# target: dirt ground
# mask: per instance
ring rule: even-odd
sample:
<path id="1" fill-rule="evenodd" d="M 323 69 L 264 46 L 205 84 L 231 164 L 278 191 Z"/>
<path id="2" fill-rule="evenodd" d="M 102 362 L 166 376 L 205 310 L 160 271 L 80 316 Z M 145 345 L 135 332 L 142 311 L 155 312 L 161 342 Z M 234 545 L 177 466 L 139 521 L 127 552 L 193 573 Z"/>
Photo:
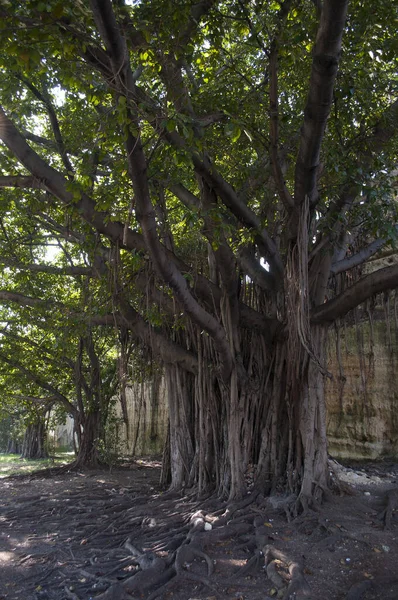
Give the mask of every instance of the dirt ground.
<path id="1" fill-rule="evenodd" d="M 117 600 L 131 598 L 189 600 L 266 600 L 270 598 L 310 598 L 314 600 L 398 600 L 398 512 L 398 464 L 385 463 L 341 467 L 332 462 L 341 479 L 354 487 L 355 495 L 333 495 L 321 510 L 289 521 L 286 499 L 278 495 L 267 499 L 260 497 L 245 507 L 241 505 L 223 506 L 211 499 L 199 501 L 193 497 L 162 492 L 158 487 L 160 462 L 143 460 L 112 472 L 69 473 L 0 480 L 0 600 L 87 600 L 91 599 Z"/>

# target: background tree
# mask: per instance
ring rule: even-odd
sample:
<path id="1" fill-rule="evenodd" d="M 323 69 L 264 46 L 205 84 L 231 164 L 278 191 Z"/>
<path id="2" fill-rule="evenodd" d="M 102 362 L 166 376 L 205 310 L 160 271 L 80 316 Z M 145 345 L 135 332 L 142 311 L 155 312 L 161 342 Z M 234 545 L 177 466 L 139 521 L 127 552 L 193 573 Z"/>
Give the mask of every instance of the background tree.
<path id="1" fill-rule="evenodd" d="M 76 465 L 96 466 L 98 459 L 98 443 L 103 438 L 109 404 L 117 388 L 115 337 L 112 328 L 105 332 L 87 322 L 89 315 L 79 313 L 85 294 L 79 295 L 79 285 L 72 281 L 65 281 L 65 268 L 38 263 L 26 264 L 9 259 L 5 279 L 8 283 L 8 292 L 2 292 L 2 298 L 6 302 L 1 315 L 3 326 L 1 330 L 0 354 L 1 384 L 4 407 L 25 406 L 25 418 L 27 427 L 23 444 L 23 456 L 27 458 L 37 458 L 45 452 L 45 416 L 51 410 L 64 420 L 67 414 L 73 418 L 77 449 Z M 28 275 L 34 266 L 37 274 L 34 280 Z M 17 285 L 19 292 L 14 294 L 11 290 L 13 285 Z M 37 297 L 29 296 L 23 292 L 33 291 Z M 63 297 L 68 304 L 61 303 L 57 298 Z"/>
<path id="2" fill-rule="evenodd" d="M 394 97 L 393 5 L 383 1 L 372 7 L 344 0 L 327 0 L 316 10 L 312 2 L 220 2 L 213 0 L 182 3 L 159 1 L 132 3 L 91 0 L 89 7 L 70 2 L 10 2 L 2 6 L 3 91 L 0 136 L 5 145 L 0 183 L 6 199 L 16 201 L 30 229 L 40 217 L 43 231 L 58 230 L 89 257 L 101 286 L 107 282 L 113 318 L 164 364 L 169 393 L 170 433 L 168 457 L 173 488 L 196 483 L 200 493 L 213 489 L 233 500 L 245 493 L 245 471 L 250 462 L 257 464 L 256 488 L 265 493 L 281 482 L 298 496 L 297 509 L 318 500 L 328 486 L 325 394 L 325 338 L 330 324 L 369 297 L 398 285 L 397 265 L 368 274 L 365 269 L 366 260 L 394 239 L 396 210 L 392 189 L 396 154 L 397 101 Z"/>

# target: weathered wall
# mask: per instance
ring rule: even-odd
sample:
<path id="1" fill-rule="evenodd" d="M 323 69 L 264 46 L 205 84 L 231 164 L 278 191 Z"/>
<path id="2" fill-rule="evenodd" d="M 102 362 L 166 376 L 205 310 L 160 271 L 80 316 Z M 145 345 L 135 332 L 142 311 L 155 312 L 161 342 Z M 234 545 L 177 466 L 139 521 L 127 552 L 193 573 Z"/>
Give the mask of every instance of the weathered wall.
<path id="1" fill-rule="evenodd" d="M 167 431 L 167 400 L 164 379 L 157 374 L 152 381 L 140 383 L 134 383 L 126 389 L 128 420 L 128 426 L 120 425 L 119 434 L 122 440 L 121 448 L 124 454 L 131 456 L 138 456 L 162 453 Z M 122 417 L 122 410 L 119 402 L 116 408 L 117 417 Z"/>
<path id="2" fill-rule="evenodd" d="M 334 377 L 326 383 L 326 395 L 328 411 L 328 428 L 329 450 L 331 455 L 342 458 L 373 458 L 385 456 L 398 456 L 398 388 L 397 373 L 398 351 L 398 331 L 396 325 L 395 312 L 391 306 L 381 307 L 374 311 L 372 319 L 366 317 L 359 325 L 341 326 L 339 334 L 332 330 L 329 341 L 330 370 Z M 388 307 L 390 316 L 386 318 Z"/>
<path id="3" fill-rule="evenodd" d="M 67 416 L 65 423 L 57 426 L 49 431 L 49 439 L 51 444 L 56 448 L 60 448 L 69 450 L 73 450 L 73 436 L 74 424 L 73 419 L 69 416 Z"/>

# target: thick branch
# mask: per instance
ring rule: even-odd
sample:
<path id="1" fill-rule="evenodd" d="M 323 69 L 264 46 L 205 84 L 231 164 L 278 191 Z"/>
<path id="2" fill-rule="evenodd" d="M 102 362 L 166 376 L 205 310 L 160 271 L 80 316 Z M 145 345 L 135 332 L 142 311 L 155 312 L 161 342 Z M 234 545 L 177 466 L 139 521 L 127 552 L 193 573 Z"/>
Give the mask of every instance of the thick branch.
<path id="1" fill-rule="evenodd" d="M 24 270 L 32 272 L 40 272 L 58 275 L 82 276 L 93 277 L 95 276 L 92 268 L 80 266 L 73 266 L 59 267 L 51 265 L 39 264 L 25 264 L 11 258 L 0 256 L 0 263 L 9 267 L 13 267 L 23 271 Z"/>
<path id="2" fill-rule="evenodd" d="M 202 17 L 208 13 L 217 0 L 200 0 L 202 1 L 193 4 L 191 8 L 188 23 L 185 29 L 182 29 L 180 34 L 178 38 L 178 44 L 180 49 L 184 49 L 188 44 L 193 36 L 195 32 L 198 28 Z"/>
<path id="3" fill-rule="evenodd" d="M 314 52 L 309 92 L 304 112 L 304 120 L 301 132 L 301 138 L 295 173 L 295 203 L 300 206 L 307 195 L 312 204 L 316 199 L 316 191 L 317 171 L 319 164 L 320 151 L 333 98 L 333 89 L 337 73 L 341 50 L 342 37 L 346 18 L 348 0 L 324 0 Z"/>
<path id="4" fill-rule="evenodd" d="M 141 315 L 134 310 L 127 302 L 120 299 L 120 313 L 104 315 L 90 315 L 86 313 L 76 313 L 69 310 L 68 307 L 60 303 L 30 297 L 19 293 L 0 290 L 0 300 L 16 303 L 21 306 L 40 307 L 53 311 L 55 307 L 60 309 L 72 319 L 77 319 L 92 325 L 116 327 L 127 325 L 132 335 L 139 343 L 143 343 L 146 347 L 152 349 L 153 353 L 165 363 L 178 363 L 185 369 L 196 374 L 197 368 L 197 361 L 196 357 L 177 344 L 171 341 L 162 332 L 147 324 Z"/>
<path id="5" fill-rule="evenodd" d="M 270 73 L 270 135 L 271 147 L 272 165 L 275 182 L 277 187 L 279 196 L 283 204 L 288 211 L 294 206 L 294 201 L 285 183 L 278 152 L 279 146 L 279 118 L 278 95 L 278 43 L 276 39 L 271 47 L 269 71 Z"/>
<path id="6" fill-rule="evenodd" d="M 238 255 L 238 261 L 244 273 L 246 273 L 254 282 L 257 285 L 262 289 L 269 291 L 270 290 L 275 290 L 276 284 L 274 277 L 264 268 L 263 268 L 255 256 L 252 248 L 248 247 L 244 247 L 239 250 Z"/>
<path id="7" fill-rule="evenodd" d="M 372 256 L 378 252 L 388 241 L 384 239 L 379 239 L 374 241 L 355 254 L 351 256 L 345 258 L 337 262 L 332 265 L 330 270 L 332 274 L 337 274 L 351 269 L 362 264 Z"/>
<path id="8" fill-rule="evenodd" d="M 83 192 L 77 200 L 71 192 L 67 190 L 68 182 L 60 173 L 46 163 L 27 143 L 25 139 L 18 131 L 11 121 L 7 117 L 0 106 L 0 137 L 11 151 L 24 166 L 40 183 L 44 188 L 66 205 L 75 207 L 78 213 L 99 232 L 104 234 L 112 240 L 119 243 L 121 247 L 146 251 L 146 247 L 142 236 L 130 230 L 125 233 L 123 224 L 116 222 L 107 222 L 107 213 L 97 211 L 93 200 Z"/>
<path id="9" fill-rule="evenodd" d="M 0 187 L 24 188 L 37 189 L 46 189 L 42 181 L 41 181 L 32 175 L 27 176 L 21 175 L 13 175 L 11 176 L 0 176 Z"/>
<path id="10" fill-rule="evenodd" d="M 257 216 L 239 197 L 231 185 L 225 181 L 208 159 L 202 160 L 194 153 L 193 160 L 196 172 L 205 179 L 208 184 L 214 189 L 221 200 L 229 209 L 240 222 L 249 228 L 255 230 L 262 242 L 266 252 L 266 257 L 271 266 L 275 271 L 276 277 L 282 278 L 283 274 L 283 263 L 275 243 L 266 230 L 262 228 L 260 220 Z"/>
<path id="11" fill-rule="evenodd" d="M 0 300 L 14 302 L 20 304 L 18 305 L 35 307 L 40 306 L 49 306 L 50 303 L 41 299 L 35 298 L 30 297 L 19 293 L 6 291 L 7 290 L 0 290 Z"/>
<path id="12" fill-rule="evenodd" d="M 376 294 L 398 287 L 398 263 L 397 264 L 378 270 L 362 278 L 344 291 L 335 298 L 317 307 L 312 311 L 311 319 L 312 323 L 331 322 L 343 316 L 348 312 L 360 304 Z"/>
<path id="13" fill-rule="evenodd" d="M 115 316 L 119 325 L 128 326 L 133 336 L 147 347 L 151 349 L 155 356 L 159 357 L 163 362 L 171 364 L 178 364 L 183 368 L 193 373 L 197 373 L 197 358 L 192 354 L 177 344 L 171 341 L 156 329 L 148 325 L 140 315 L 132 308 L 130 304 L 119 298 L 118 303 L 120 307 L 120 314 Z"/>
<path id="14" fill-rule="evenodd" d="M 9 398 L 17 400 L 21 400 L 39 404 L 49 405 L 58 400 L 60 400 L 55 395 L 44 397 L 37 397 L 28 395 L 12 394 L 6 394 L 6 397 Z"/>

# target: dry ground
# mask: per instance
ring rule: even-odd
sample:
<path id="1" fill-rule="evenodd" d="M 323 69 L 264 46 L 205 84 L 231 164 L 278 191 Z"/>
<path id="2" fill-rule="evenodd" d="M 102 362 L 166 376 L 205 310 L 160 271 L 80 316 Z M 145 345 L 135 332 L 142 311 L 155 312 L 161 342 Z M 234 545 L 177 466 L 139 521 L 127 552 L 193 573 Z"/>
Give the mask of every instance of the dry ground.
<path id="1" fill-rule="evenodd" d="M 398 600 L 398 519 L 394 512 L 397 494 L 398 464 L 382 463 L 340 470 L 340 477 L 355 485 L 356 495 L 333 496 L 323 506 L 321 510 L 289 522 L 284 509 L 284 499 L 280 497 L 266 499 L 259 497 L 248 506 L 222 506 L 210 499 L 199 501 L 192 497 L 162 493 L 158 486 L 160 467 L 158 461 L 138 461 L 114 472 L 69 473 L 0 480 L 0 600 L 85 600 L 97 598 L 118 600 L 130 598 L 189 600 L 266 600 L 270 598 L 310 598 L 314 600 Z M 382 514 L 389 496 L 390 512 Z"/>

